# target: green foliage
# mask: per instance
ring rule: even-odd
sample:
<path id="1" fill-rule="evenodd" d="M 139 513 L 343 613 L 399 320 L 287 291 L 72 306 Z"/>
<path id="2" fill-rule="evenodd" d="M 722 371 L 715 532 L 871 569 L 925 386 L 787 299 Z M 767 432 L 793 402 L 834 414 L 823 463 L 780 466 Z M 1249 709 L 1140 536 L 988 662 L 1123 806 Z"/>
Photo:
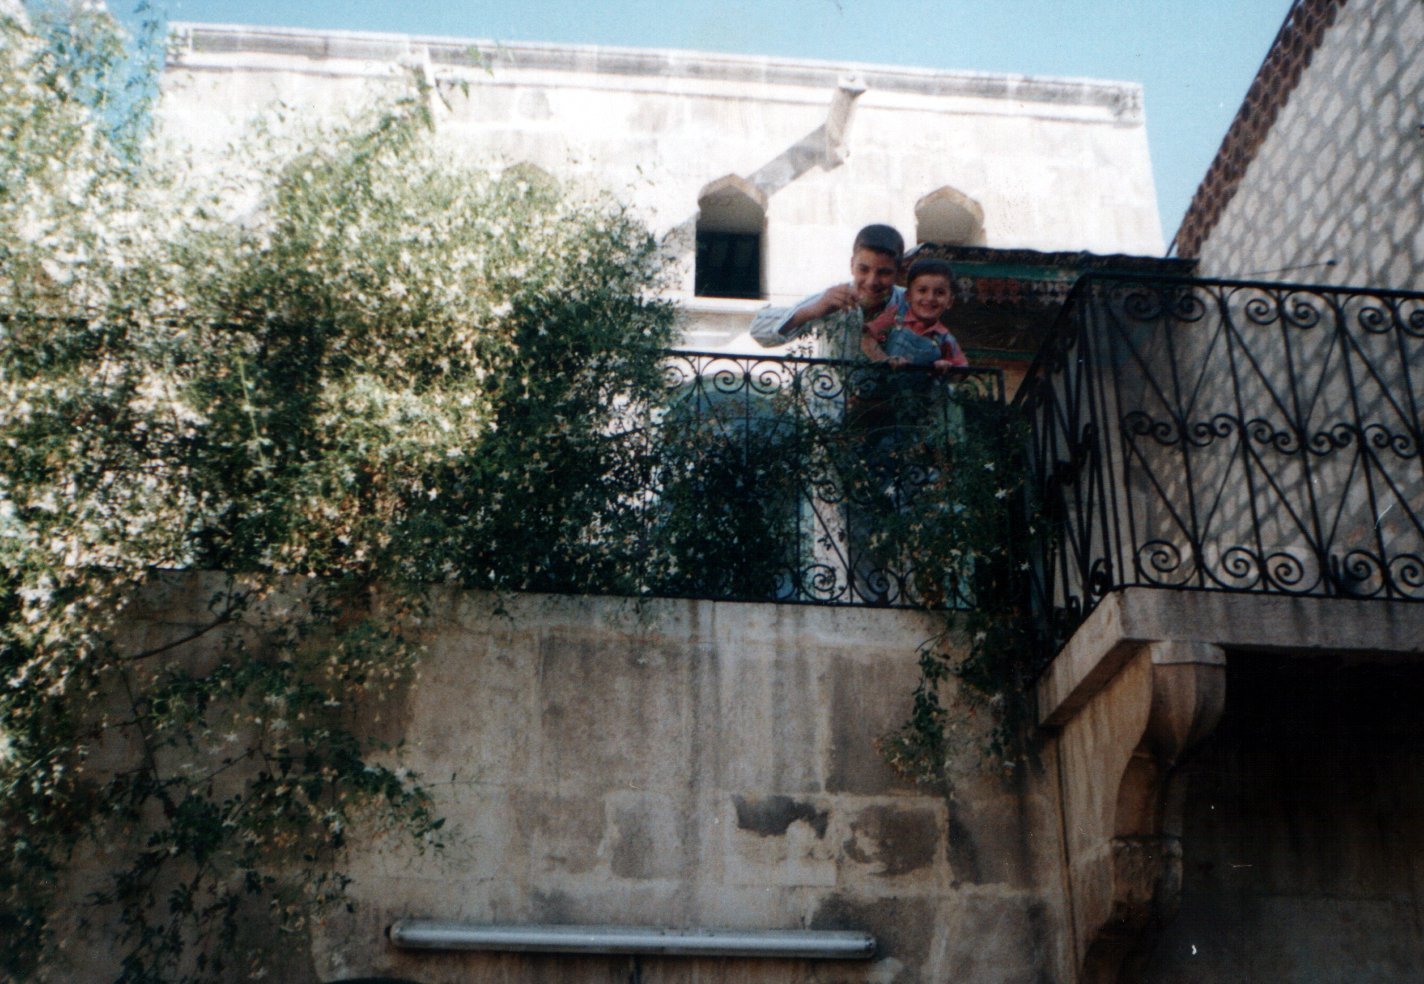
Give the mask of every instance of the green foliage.
<path id="1" fill-rule="evenodd" d="M 981 737 L 963 737 L 966 730 L 990 735 L 983 752 L 1006 768 L 1013 768 L 1028 708 L 1034 640 L 1028 602 L 1026 541 L 1038 523 L 1026 505 L 1023 424 L 1005 404 L 963 393 L 951 398 L 957 408 L 936 416 L 923 443 L 900 449 L 894 464 L 898 473 L 919 471 L 932 479 L 907 508 L 886 509 L 876 534 L 878 550 L 912 556 L 918 598 L 944 616 L 943 632 L 922 645 L 918 655 L 920 678 L 913 693 L 910 719 L 879 742 L 887 761 L 901 774 L 925 783 L 945 783 L 947 759 L 962 747 L 979 745 Z M 942 703 L 941 694 L 952 681 L 968 716 L 956 716 Z M 988 718 L 988 728 L 971 727 L 969 718 L 983 712 Z M 968 640 L 967 653 L 954 655 L 962 640 Z"/>
<path id="2" fill-rule="evenodd" d="M 814 432 L 789 400 L 745 393 L 727 395 L 699 386 L 681 396 L 663 421 L 654 459 L 658 499 L 652 515 L 644 591 L 661 595 L 764 601 L 782 595 L 798 558 L 793 554 L 801 537 L 798 509 L 815 449 Z"/>
<path id="3" fill-rule="evenodd" d="M 867 548 L 931 573 L 911 588 L 931 607 L 968 594 L 977 605 L 962 617 L 976 648 L 955 664 L 927 645 L 912 721 L 884 745 L 892 761 L 916 775 L 940 774 L 953 722 L 938 697 L 950 674 L 988 706 L 1021 688 L 1009 634 L 1023 627 L 1010 507 L 1020 498 L 1008 424 L 968 397 L 911 443 L 869 446 L 874 420 L 824 416 L 784 395 L 757 407 L 668 407 L 661 355 L 674 334 L 671 308 L 656 299 L 665 261 L 648 230 L 616 203 L 578 198 L 541 176 L 473 171 L 433 139 L 421 95 L 285 140 L 254 135 L 246 158 L 203 177 L 141 138 L 142 97 L 110 98 L 128 57 L 101 17 L 37 33 L 9 20 L 0 25 L 0 711 L 0 969 L 16 979 L 65 976 L 58 940 L 84 865 L 101 864 L 83 919 L 114 940 L 114 980 L 213 979 L 260 971 L 266 942 L 301 932 L 342 894 L 341 853 L 356 831 L 391 828 L 435 844 L 440 824 L 424 791 L 363 723 L 400 690 L 419 655 L 424 586 L 775 598 L 800 560 L 765 545 L 801 542 L 806 475 L 830 473 L 874 520 Z M 156 637 L 134 634 L 143 612 L 197 582 L 172 571 L 206 571 L 205 617 Z M 920 490 L 909 496 L 894 477 L 914 473 Z"/>
<path id="4" fill-rule="evenodd" d="M 148 125 L 148 111 L 157 96 L 157 74 L 155 70 L 163 26 L 157 11 L 148 0 L 137 0 L 132 11 L 136 27 L 132 35 L 118 29 L 104 5 L 62 0 L 23 0 L 32 33 L 42 42 L 47 82 L 64 97 L 84 107 L 88 121 L 100 131 L 110 149 L 136 163 Z"/>
<path id="5" fill-rule="evenodd" d="M 358 724 L 404 683 L 421 645 L 413 632 L 429 582 L 508 589 L 542 586 L 552 568 L 612 575 L 621 562 L 619 504 L 605 477 L 624 460 L 606 436 L 612 420 L 660 391 L 659 355 L 672 336 L 671 310 L 655 300 L 663 260 L 647 230 L 616 204 L 573 197 L 549 181 L 473 171 L 439 148 L 417 97 L 294 139 L 260 144 L 208 186 L 108 117 L 101 78 L 119 48 L 100 20 L 65 32 L 62 47 L 6 20 L 0 52 L 0 636 L 0 965 L 11 977 L 65 976 L 58 940 L 79 874 L 72 862 L 102 863 L 84 919 L 114 940 L 114 980 L 212 979 L 258 971 L 270 941 L 298 932 L 341 895 L 340 854 L 353 831 L 394 827 L 434 844 L 440 824 L 422 787 Z M 208 583 L 207 617 L 156 640 L 132 633 L 140 606 L 190 583 L 165 571 L 224 571 Z"/>

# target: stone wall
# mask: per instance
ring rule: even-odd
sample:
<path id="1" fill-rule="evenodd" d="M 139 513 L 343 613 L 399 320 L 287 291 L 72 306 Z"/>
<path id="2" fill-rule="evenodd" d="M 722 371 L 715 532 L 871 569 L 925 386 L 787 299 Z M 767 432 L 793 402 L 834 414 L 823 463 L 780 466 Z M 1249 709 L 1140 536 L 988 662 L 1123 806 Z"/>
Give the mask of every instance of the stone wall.
<path id="1" fill-rule="evenodd" d="M 349 909 L 330 912 L 306 940 L 261 938 L 262 914 L 244 922 L 244 943 L 279 954 L 278 982 L 382 978 L 430 984 L 470 981 L 625 981 L 724 984 L 903 984 L 952 980 L 1003 982 L 1404 979 L 1424 956 L 1416 843 L 1422 805 L 1411 789 L 1424 745 L 1411 701 L 1421 681 L 1421 605 L 1140 590 L 1113 594 L 1056 660 L 1038 694 L 1044 724 L 1013 775 L 982 768 L 983 714 L 945 690 L 957 737 L 949 789 L 916 788 L 894 777 L 874 743 L 907 715 L 918 645 L 939 628 L 932 616 L 895 610 L 435 592 L 421 630 L 429 650 L 410 686 L 365 717 L 370 734 L 399 748 L 394 761 L 419 773 L 445 823 L 442 849 L 419 850 L 403 835 L 354 830 L 343 870 L 352 877 Z M 870 932 L 880 945 L 871 961 L 410 952 L 391 946 L 385 929 L 400 918 L 469 923 Z M 204 626 L 212 578 L 174 575 L 133 606 L 127 641 L 152 649 Z M 71 883 L 73 925 L 63 928 L 72 979 L 112 978 L 111 929 L 78 899 L 102 885 L 103 857 Z M 1193 758 L 1181 754 L 1211 732 L 1225 693 L 1226 721 Z M 187 659 L 219 643 L 205 635 Z M 1212 689 L 1224 662 L 1230 682 Z"/>
<path id="2" fill-rule="evenodd" d="M 883 762 L 874 740 L 908 716 L 918 645 L 937 631 L 937 618 L 905 611 L 528 595 L 511 597 L 436 591 L 423 630 L 428 653 L 408 690 L 368 719 L 373 734 L 404 747 L 398 761 L 419 774 L 444 818 L 443 850 L 420 852 L 400 836 L 356 838 L 346 864 L 354 910 L 327 918 L 310 946 L 284 951 L 288 981 L 337 980 L 383 975 L 428 984 L 474 980 L 526 981 L 899 982 L 1072 980 L 1052 756 L 1009 779 L 980 766 L 976 717 L 966 716 L 952 797 L 898 780 Z M 384 930 L 403 917 L 505 924 L 657 926 L 684 929 L 832 929 L 869 931 L 880 943 L 874 960 L 852 962 L 415 953 L 392 948 Z M 147 598 L 129 631 L 146 644 L 182 636 L 201 620 L 212 585 L 195 576 L 174 579 Z"/>
<path id="3" fill-rule="evenodd" d="M 1424 61 L 1417 56 L 1424 43 L 1424 6 L 1415 0 L 1348 0 L 1320 36 L 1318 49 L 1301 53 L 1308 64 L 1249 163 L 1239 185 L 1199 250 L 1201 275 L 1405 289 L 1424 289 Z"/>

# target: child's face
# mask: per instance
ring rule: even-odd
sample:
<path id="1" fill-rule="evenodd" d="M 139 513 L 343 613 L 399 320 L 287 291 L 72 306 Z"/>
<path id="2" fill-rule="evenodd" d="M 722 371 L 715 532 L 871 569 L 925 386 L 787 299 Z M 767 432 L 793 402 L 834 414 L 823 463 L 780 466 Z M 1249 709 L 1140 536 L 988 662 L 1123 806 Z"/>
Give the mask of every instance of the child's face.
<path id="1" fill-rule="evenodd" d="M 950 307 L 953 301 L 952 288 L 948 278 L 937 274 L 926 274 L 915 279 L 908 287 L 908 301 L 911 312 L 918 319 L 930 322 L 937 322 L 942 314 Z"/>

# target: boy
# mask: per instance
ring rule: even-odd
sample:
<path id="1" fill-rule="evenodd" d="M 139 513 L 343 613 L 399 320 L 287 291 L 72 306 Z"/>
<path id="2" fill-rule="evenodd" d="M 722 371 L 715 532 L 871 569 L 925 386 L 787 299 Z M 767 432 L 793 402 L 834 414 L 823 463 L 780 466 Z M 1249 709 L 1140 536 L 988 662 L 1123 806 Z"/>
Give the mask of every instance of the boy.
<path id="1" fill-rule="evenodd" d="M 939 321 L 953 303 L 953 270 L 946 261 L 930 258 L 917 261 L 909 269 L 906 291 L 906 309 L 902 314 L 888 310 L 865 324 L 861 342 L 862 353 L 873 361 L 888 361 L 893 366 L 912 364 L 932 364 L 935 370 L 942 371 L 952 367 L 968 365 L 968 360 L 952 334 Z M 896 331 L 916 336 L 910 339 Z"/>
<path id="2" fill-rule="evenodd" d="M 750 333 L 764 347 L 783 345 L 813 330 L 827 338 L 825 355 L 832 358 L 853 359 L 861 350 L 860 338 L 866 323 L 883 318 L 888 311 L 892 321 L 908 310 L 904 290 L 895 285 L 904 246 L 901 235 L 889 225 L 873 224 L 861 229 L 854 239 L 850 266 L 852 282 L 838 284 L 803 300 L 793 308 L 765 308 L 754 317 Z"/>
<path id="3" fill-rule="evenodd" d="M 765 308 L 755 316 L 749 333 L 764 347 L 783 345 L 811 332 L 822 338 L 820 355 L 845 361 L 860 358 L 865 324 L 888 316 L 891 322 L 909 312 L 904 290 L 896 285 L 904 245 L 902 236 L 889 225 L 875 224 L 862 228 L 853 240 L 849 283 L 839 283 L 805 299 L 792 308 Z M 870 547 L 874 512 L 880 508 L 868 484 L 878 484 L 879 471 L 874 478 L 860 474 L 836 495 L 844 502 L 845 516 L 841 534 L 843 546 L 831 546 L 840 556 L 832 563 L 843 571 L 847 582 L 835 584 L 829 593 L 848 600 L 858 597 L 875 604 L 888 602 L 896 577 Z M 858 395 L 870 382 L 852 375 L 844 395 L 830 398 L 827 407 L 837 399 L 846 399 L 847 431 L 858 435 L 862 458 L 874 456 L 874 421 L 867 416 L 867 402 Z M 810 539 L 819 544 L 836 544 L 834 529 L 816 529 Z M 824 558 L 814 562 L 823 567 Z"/>

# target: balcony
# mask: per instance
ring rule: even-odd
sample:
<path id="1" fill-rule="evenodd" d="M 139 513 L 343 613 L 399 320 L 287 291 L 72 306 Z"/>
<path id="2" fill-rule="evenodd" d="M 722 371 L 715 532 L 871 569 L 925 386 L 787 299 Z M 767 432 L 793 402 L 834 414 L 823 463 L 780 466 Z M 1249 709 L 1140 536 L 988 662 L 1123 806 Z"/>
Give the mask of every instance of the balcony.
<path id="1" fill-rule="evenodd" d="M 1035 547 L 1033 598 L 1050 656 L 1109 594 L 1128 588 L 1355 600 L 1424 601 L 1424 461 L 1420 408 L 1424 393 L 1424 295 L 1229 281 L 1085 277 L 1067 301 L 1054 334 L 1041 351 L 1016 401 L 1031 421 L 1033 483 L 1053 533 Z"/>
<path id="2" fill-rule="evenodd" d="M 1424 458 L 1421 454 L 1420 400 L 1424 397 L 1424 297 L 1415 294 L 1093 273 L 1074 288 L 1011 407 L 1005 407 L 1002 371 L 972 367 L 944 375 L 828 360 L 685 352 L 669 355 L 666 405 L 630 409 L 617 429 L 621 452 L 608 480 L 622 484 L 636 534 L 627 543 L 632 593 L 804 603 L 972 607 L 971 571 L 953 573 L 948 595 L 916 561 L 912 530 L 896 530 L 897 517 L 961 508 L 968 480 L 949 481 L 973 443 L 1005 442 L 1009 419 L 1027 420 L 1030 497 L 1046 532 L 1030 545 L 1030 591 L 1047 661 L 1107 596 L 1128 589 L 1381 601 L 1424 601 Z"/>
<path id="3" fill-rule="evenodd" d="M 1419 399 L 1424 395 L 1424 294 L 1163 278 L 1089 277 L 1078 283 L 1016 399 L 1030 421 L 1032 486 L 1047 533 L 1031 546 L 1030 601 L 1041 633 L 1036 721 L 1058 759 L 1075 951 L 1088 981 L 1132 978 L 1180 905 L 1203 912 L 1223 902 L 1210 883 L 1182 864 L 1188 846 L 1206 866 L 1224 842 L 1192 835 L 1188 819 L 1227 804 L 1188 807 L 1189 753 L 1213 733 L 1233 695 L 1225 743 L 1206 755 L 1226 789 L 1249 788 L 1258 778 L 1229 772 L 1246 755 L 1269 775 L 1281 751 L 1243 736 L 1241 723 L 1274 720 L 1281 712 L 1283 680 L 1315 680 L 1317 716 L 1296 726 L 1291 750 L 1327 773 L 1341 760 L 1367 756 L 1382 770 L 1408 757 L 1370 730 L 1332 728 L 1329 723 L 1377 712 L 1384 702 L 1360 684 L 1374 663 L 1417 669 L 1424 652 L 1424 460 Z M 1288 844 L 1294 819 L 1221 813 L 1229 840 L 1239 824 Z M 1226 848 L 1234 867 L 1270 869 L 1270 856 Z M 1297 784 L 1299 798 L 1332 796 L 1332 783 Z M 1268 881 L 1255 881 L 1239 897 L 1264 907 Z M 1336 878 L 1330 890 L 1349 896 L 1359 885 Z M 1327 812 L 1312 800 L 1305 814 Z"/>
<path id="4" fill-rule="evenodd" d="M 626 516 L 617 524 L 635 530 L 622 571 L 637 571 L 626 590 L 646 595 L 805 604 L 967 608 L 973 604 L 973 572 L 967 564 L 952 572 L 934 568 L 916 557 L 915 539 L 937 515 L 964 507 L 952 490 L 965 484 L 955 467 L 967 450 L 999 433 L 1007 418 L 1002 370 L 967 367 L 944 372 L 810 358 L 777 358 L 684 352 L 670 354 L 665 365 L 667 402 L 655 408 L 630 408 L 616 431 L 617 465 L 609 479 L 623 485 Z"/>

